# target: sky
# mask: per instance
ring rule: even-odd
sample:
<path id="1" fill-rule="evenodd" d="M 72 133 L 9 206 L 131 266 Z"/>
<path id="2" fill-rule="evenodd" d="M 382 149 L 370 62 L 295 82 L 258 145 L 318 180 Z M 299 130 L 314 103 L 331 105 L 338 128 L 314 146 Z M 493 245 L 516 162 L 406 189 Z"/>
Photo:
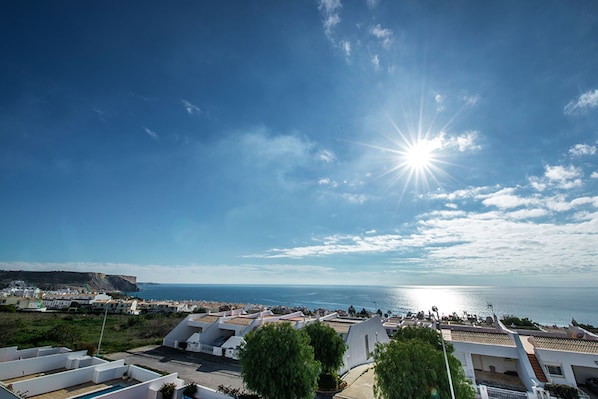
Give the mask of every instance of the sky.
<path id="1" fill-rule="evenodd" d="M 0 12 L 0 269 L 92 271 L 137 276 L 138 281 L 171 283 L 405 285 L 593 286 L 598 282 L 598 8 L 596 1 L 439 1 L 337 0 L 177 2 L 147 1 L 24 1 L 2 1 Z"/>

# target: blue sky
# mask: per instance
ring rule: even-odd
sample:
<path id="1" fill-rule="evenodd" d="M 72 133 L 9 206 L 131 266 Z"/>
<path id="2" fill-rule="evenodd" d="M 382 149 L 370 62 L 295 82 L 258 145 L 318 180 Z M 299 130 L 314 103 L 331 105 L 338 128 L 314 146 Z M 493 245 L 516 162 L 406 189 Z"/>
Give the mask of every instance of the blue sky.
<path id="1" fill-rule="evenodd" d="M 25 1 L 0 3 L 0 185 L 0 269 L 93 271 L 136 275 L 140 281 L 203 283 L 406 285 L 411 284 L 568 285 L 595 286 L 598 276 L 598 11 L 595 1 L 511 1 L 491 2 L 353 1 L 306 1 L 133 2 Z"/>

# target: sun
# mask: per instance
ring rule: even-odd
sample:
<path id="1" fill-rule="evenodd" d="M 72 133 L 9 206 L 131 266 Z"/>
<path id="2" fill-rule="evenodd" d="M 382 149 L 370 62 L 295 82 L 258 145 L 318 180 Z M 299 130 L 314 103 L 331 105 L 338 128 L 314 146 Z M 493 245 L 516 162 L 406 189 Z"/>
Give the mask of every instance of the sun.
<path id="1" fill-rule="evenodd" d="M 392 140 L 393 144 L 389 147 L 376 147 L 391 156 L 390 163 L 392 166 L 382 174 L 393 174 L 391 185 L 395 184 L 402 180 L 402 197 L 410 187 L 417 193 L 427 192 L 435 186 L 440 186 L 440 176 L 445 177 L 446 173 L 443 167 L 447 162 L 443 160 L 442 153 L 443 148 L 442 135 L 433 136 L 429 135 L 423 137 L 417 134 L 404 135 L 400 133 L 398 139 Z"/>
<path id="2" fill-rule="evenodd" d="M 434 149 L 432 144 L 427 140 L 420 140 L 415 143 L 408 146 L 404 152 L 403 157 L 405 166 L 413 170 L 418 171 L 429 169 L 434 161 L 433 153 Z"/>

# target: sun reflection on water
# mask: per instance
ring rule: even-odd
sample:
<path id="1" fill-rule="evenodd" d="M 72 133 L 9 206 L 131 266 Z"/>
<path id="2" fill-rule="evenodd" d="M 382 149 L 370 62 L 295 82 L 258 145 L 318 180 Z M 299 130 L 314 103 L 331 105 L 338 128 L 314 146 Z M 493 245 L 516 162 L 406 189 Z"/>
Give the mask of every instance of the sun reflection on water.
<path id="1" fill-rule="evenodd" d="M 410 310 L 415 312 L 422 311 L 427 314 L 434 306 L 438 307 L 440 316 L 446 316 L 451 315 L 454 311 L 459 316 L 463 316 L 465 312 L 471 312 L 471 303 L 470 298 L 459 290 L 459 287 L 451 286 L 409 286 L 407 287 L 398 287 L 396 290 L 398 296 L 400 294 L 405 302 L 405 309 L 396 309 L 401 313 L 405 313 Z"/>

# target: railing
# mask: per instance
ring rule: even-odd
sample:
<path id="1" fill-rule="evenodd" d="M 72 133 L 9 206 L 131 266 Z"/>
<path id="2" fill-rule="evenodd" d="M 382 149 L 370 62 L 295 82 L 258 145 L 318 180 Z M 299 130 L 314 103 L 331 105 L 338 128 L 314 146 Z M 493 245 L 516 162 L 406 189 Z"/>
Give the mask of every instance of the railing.
<path id="1" fill-rule="evenodd" d="M 480 398 L 503 399 L 528 399 L 528 392 L 522 392 L 488 386 L 479 386 L 480 394 Z"/>

